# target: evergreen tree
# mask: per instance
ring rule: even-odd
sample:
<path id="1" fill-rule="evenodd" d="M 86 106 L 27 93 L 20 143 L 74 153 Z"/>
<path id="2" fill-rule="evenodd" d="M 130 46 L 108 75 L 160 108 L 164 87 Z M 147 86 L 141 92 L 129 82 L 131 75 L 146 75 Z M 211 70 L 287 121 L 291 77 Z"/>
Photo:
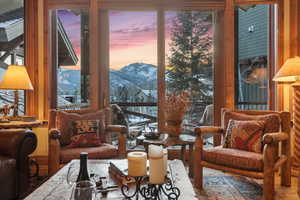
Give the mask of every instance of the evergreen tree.
<path id="1" fill-rule="evenodd" d="M 212 98 L 210 94 L 212 91 L 212 85 L 207 83 L 207 79 L 212 81 L 212 36 L 211 32 L 212 28 L 212 18 L 211 13 L 201 11 L 187 11 L 183 12 L 178 12 L 178 13 L 172 22 L 171 34 L 170 53 L 168 57 L 169 64 L 171 68 L 167 73 L 167 86 L 170 93 L 179 93 L 183 91 L 190 91 L 192 95 L 192 101 L 207 101 L 211 102 Z"/>

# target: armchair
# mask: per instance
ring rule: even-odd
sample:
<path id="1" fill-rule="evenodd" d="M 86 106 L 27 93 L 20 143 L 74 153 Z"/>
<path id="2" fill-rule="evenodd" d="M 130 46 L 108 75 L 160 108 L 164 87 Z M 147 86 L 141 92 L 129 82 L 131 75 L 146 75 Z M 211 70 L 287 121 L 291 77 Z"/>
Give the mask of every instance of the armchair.
<path id="1" fill-rule="evenodd" d="M 0 192 L 2 200 L 9 200 L 13 199 L 22 198 L 28 190 L 29 184 L 29 159 L 28 155 L 32 153 L 35 149 L 37 145 L 37 140 L 36 136 L 32 131 L 20 129 L 2 129 L 0 132 Z"/>
<path id="2" fill-rule="evenodd" d="M 124 158 L 126 155 L 126 139 L 127 129 L 125 126 L 117 125 L 110 125 L 110 108 L 97 111 L 91 110 L 63 111 L 51 110 L 49 118 L 49 146 L 48 167 L 48 171 L 49 175 L 52 175 L 65 164 L 74 159 L 78 159 L 81 151 L 82 153 L 84 151 L 89 153 L 89 159 L 96 159 L 119 158 Z M 104 136 L 101 140 L 104 143 L 100 146 L 92 147 L 82 147 L 72 148 L 68 147 L 72 131 L 70 127 L 71 122 L 78 119 L 87 120 L 104 120 L 105 124 L 102 131 Z M 119 133 L 118 138 L 118 146 L 116 147 L 110 144 L 110 133 Z"/>
<path id="3" fill-rule="evenodd" d="M 287 112 L 261 111 L 230 111 L 226 109 L 222 109 L 222 127 L 216 127 L 210 126 L 202 127 L 198 127 L 194 130 L 197 136 L 195 144 L 194 155 L 194 179 L 196 187 L 202 189 L 203 185 L 203 167 L 211 168 L 254 178 L 263 179 L 263 200 L 270 200 L 274 199 L 274 173 L 281 167 L 281 186 L 291 186 L 291 169 L 290 146 L 290 114 Z M 220 146 L 205 150 L 203 148 L 203 136 L 207 133 L 216 135 L 220 135 L 224 138 L 227 126 L 230 119 L 245 121 L 246 120 L 256 120 L 260 119 L 268 115 L 279 116 L 277 123 L 279 128 L 278 132 L 264 133 L 262 140 L 263 149 L 262 153 L 258 153 L 230 148 L 225 148 Z M 279 144 L 281 142 L 281 152 L 279 155 Z M 274 123 L 272 120 L 265 123 Z"/>

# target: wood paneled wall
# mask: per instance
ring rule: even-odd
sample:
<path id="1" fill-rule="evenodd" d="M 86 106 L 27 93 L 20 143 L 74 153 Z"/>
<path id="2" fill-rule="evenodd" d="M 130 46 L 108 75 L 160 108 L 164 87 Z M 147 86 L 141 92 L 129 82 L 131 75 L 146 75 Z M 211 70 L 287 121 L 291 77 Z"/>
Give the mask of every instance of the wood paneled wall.
<path id="1" fill-rule="evenodd" d="M 44 63 L 45 54 L 44 51 L 44 1 L 26 0 L 25 3 L 25 63 L 26 67 L 34 88 L 34 91 L 26 92 L 26 114 L 28 115 L 35 116 L 40 119 L 45 119 L 47 114 L 47 92 L 45 92 L 47 85 L 47 72 Z"/>

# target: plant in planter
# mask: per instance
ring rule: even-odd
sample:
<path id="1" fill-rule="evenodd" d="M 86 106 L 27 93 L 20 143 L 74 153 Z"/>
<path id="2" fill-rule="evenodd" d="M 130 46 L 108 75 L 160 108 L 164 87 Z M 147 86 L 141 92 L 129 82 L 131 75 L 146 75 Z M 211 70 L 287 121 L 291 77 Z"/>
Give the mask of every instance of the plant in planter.
<path id="1" fill-rule="evenodd" d="M 171 136 L 173 136 L 177 137 L 180 135 L 182 127 L 182 122 L 185 115 L 185 113 L 190 106 L 192 104 L 189 102 L 190 94 L 187 92 L 183 92 L 178 94 L 174 93 L 166 95 L 165 108 L 165 119 L 166 121 L 165 132 Z"/>

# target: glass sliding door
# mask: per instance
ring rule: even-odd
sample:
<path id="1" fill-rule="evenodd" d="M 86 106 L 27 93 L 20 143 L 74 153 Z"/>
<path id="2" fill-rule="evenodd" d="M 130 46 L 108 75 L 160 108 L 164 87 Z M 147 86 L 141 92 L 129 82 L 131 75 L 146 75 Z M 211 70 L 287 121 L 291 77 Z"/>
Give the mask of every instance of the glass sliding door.
<path id="1" fill-rule="evenodd" d="M 56 24 L 55 28 L 57 32 L 57 39 L 56 43 L 57 47 L 56 57 L 57 61 L 57 105 L 59 109 L 80 109 L 88 107 L 89 103 L 89 76 L 90 78 L 89 69 L 89 17 L 87 9 L 64 9 L 56 11 Z"/>
<path id="2" fill-rule="evenodd" d="M 109 83 L 110 103 L 119 105 L 124 113 L 125 113 L 130 129 L 143 130 L 151 126 L 156 126 L 157 118 L 157 46 L 157 15 L 156 11 L 109 11 L 109 58 Z"/>
<path id="3" fill-rule="evenodd" d="M 204 11 L 169 11 L 165 13 L 165 25 L 166 69 L 165 73 L 166 93 L 177 93 L 186 92 L 190 93 L 191 106 L 186 114 L 184 124 L 203 125 L 213 125 L 213 25 L 212 23 L 213 13 Z"/>
<path id="4" fill-rule="evenodd" d="M 264 110 L 268 109 L 268 99 L 271 98 L 269 91 L 270 86 L 269 84 L 269 80 L 272 75 L 270 73 L 275 66 L 273 61 L 275 52 L 275 48 L 269 48 L 274 44 L 274 40 L 276 32 L 274 28 L 274 5 L 252 5 L 250 6 L 240 6 L 236 7 L 236 34 L 237 52 L 236 59 L 237 57 L 236 66 L 236 105 L 238 109 L 251 110 Z"/>

